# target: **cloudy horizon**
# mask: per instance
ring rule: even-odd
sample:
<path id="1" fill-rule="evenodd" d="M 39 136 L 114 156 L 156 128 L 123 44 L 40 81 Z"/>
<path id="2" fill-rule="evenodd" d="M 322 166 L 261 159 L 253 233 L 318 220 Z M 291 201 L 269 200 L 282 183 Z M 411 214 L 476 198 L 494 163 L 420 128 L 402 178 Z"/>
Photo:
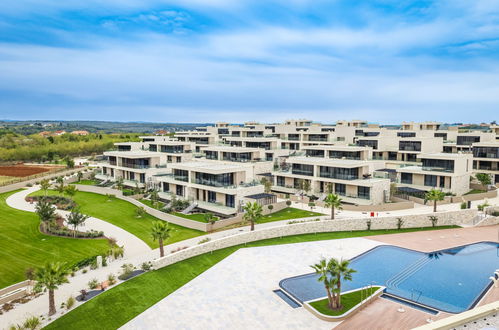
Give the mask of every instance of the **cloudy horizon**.
<path id="1" fill-rule="evenodd" d="M 141 121 L 154 122 L 242 122 L 252 120 L 276 122 L 291 118 L 307 118 L 321 122 L 333 122 L 339 119 L 363 119 L 373 122 L 396 124 L 404 121 L 489 122 L 497 119 L 499 100 L 499 2 L 490 0 L 398 1 L 380 0 L 354 4 L 350 1 L 271 0 L 266 2 L 215 0 L 186 0 L 182 1 L 144 0 L 99 1 L 7 0 L 0 9 L 0 119 Z"/>

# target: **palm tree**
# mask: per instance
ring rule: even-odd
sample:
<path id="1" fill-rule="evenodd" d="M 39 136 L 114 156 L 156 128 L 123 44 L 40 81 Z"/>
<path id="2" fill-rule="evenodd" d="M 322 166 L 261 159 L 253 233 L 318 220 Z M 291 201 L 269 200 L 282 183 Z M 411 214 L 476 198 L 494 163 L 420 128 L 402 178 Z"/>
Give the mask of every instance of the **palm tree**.
<path id="1" fill-rule="evenodd" d="M 43 267 L 38 269 L 36 273 L 36 279 L 37 283 L 36 286 L 37 290 L 48 290 L 49 296 L 49 316 L 50 316 L 56 313 L 54 294 L 54 292 L 61 284 L 69 282 L 67 281 L 68 270 L 63 263 L 57 262 L 52 263 L 48 263 Z"/>
<path id="2" fill-rule="evenodd" d="M 318 281 L 323 283 L 325 287 L 327 293 L 328 301 L 328 305 L 330 309 L 336 309 L 336 304 L 335 293 L 332 289 L 336 287 L 337 276 L 331 276 L 334 269 L 334 259 L 330 259 L 328 262 L 324 257 L 317 264 L 309 266 L 314 269 L 315 273 L 319 275 Z"/>
<path id="3" fill-rule="evenodd" d="M 116 186 L 118 189 L 119 190 L 123 190 L 124 186 L 124 179 L 122 177 L 118 177 L 120 178 L 117 178 L 116 182 Z"/>
<path id="4" fill-rule="evenodd" d="M 68 195 L 70 198 L 74 197 L 74 196 L 78 190 L 75 185 L 69 185 L 64 188 L 64 194 Z"/>
<path id="5" fill-rule="evenodd" d="M 163 242 L 170 237 L 170 229 L 167 222 L 161 221 L 155 221 L 152 226 L 151 231 L 152 236 L 155 241 L 158 240 L 159 244 L 160 252 L 160 257 L 164 257 L 164 251 Z"/>
<path id="6" fill-rule="evenodd" d="M 76 237 L 76 233 L 77 227 L 83 225 L 84 223 L 89 217 L 88 215 L 85 215 L 80 212 L 79 208 L 75 208 L 70 212 L 72 213 L 68 214 L 66 220 L 68 224 L 69 225 L 73 226 L 73 236 Z"/>
<path id="7" fill-rule="evenodd" d="M 56 190 L 62 195 L 64 192 L 65 188 L 64 184 L 64 180 L 62 176 L 58 177 L 57 176 L 56 182 L 59 184 L 56 186 Z"/>
<path id="8" fill-rule="evenodd" d="M 325 207 L 330 207 L 331 209 L 331 219 L 334 219 L 334 214 L 335 208 L 339 210 L 343 209 L 342 208 L 341 204 L 342 200 L 337 194 L 329 193 L 325 199 L 324 202 Z"/>
<path id="9" fill-rule="evenodd" d="M 433 208 L 433 212 L 437 212 L 437 202 L 440 201 L 444 200 L 445 196 L 445 193 L 442 191 L 436 189 L 432 189 L 426 193 L 425 196 L 425 200 L 429 200 L 434 202 Z"/>
<path id="10" fill-rule="evenodd" d="M 39 217 L 42 222 L 48 222 L 54 220 L 56 217 L 56 213 L 55 209 L 52 204 L 42 199 L 37 202 L 35 209 L 35 211 Z"/>
<path id="11" fill-rule="evenodd" d="M 206 213 L 204 216 L 204 220 L 208 223 L 213 224 L 218 220 L 217 217 L 215 217 L 213 213 Z"/>
<path id="12" fill-rule="evenodd" d="M 357 271 L 349 267 L 350 261 L 341 259 L 339 260 L 333 258 L 333 273 L 336 274 L 337 282 L 336 280 L 336 285 L 338 293 L 336 296 L 336 305 L 338 309 L 342 309 L 341 300 L 341 286 L 342 280 L 348 281 L 352 281 L 352 274 Z"/>
<path id="13" fill-rule="evenodd" d="M 155 207 L 157 206 L 159 199 L 159 195 L 158 190 L 154 189 L 150 192 L 150 199 L 152 203 L 152 206 Z"/>
<path id="14" fill-rule="evenodd" d="M 253 231 L 254 229 L 255 223 L 259 221 L 263 216 L 263 209 L 261 205 L 256 202 L 250 203 L 252 202 L 248 202 L 243 208 L 245 212 L 243 216 L 243 219 L 250 222 L 250 230 Z"/>
<path id="15" fill-rule="evenodd" d="M 83 177 L 83 174 L 80 170 L 77 174 L 77 179 L 79 183 L 81 181 Z"/>
<path id="16" fill-rule="evenodd" d="M 47 192 L 50 187 L 50 183 L 48 179 L 43 179 L 42 181 L 41 179 L 40 186 L 41 190 L 45 191 L 44 192 L 44 195 L 47 196 Z"/>

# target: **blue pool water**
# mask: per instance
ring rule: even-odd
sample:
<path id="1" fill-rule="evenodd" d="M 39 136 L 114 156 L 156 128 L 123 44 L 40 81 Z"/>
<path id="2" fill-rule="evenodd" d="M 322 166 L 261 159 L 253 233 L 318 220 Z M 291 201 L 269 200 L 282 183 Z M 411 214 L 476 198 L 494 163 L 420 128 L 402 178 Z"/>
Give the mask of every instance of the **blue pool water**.
<path id="1" fill-rule="evenodd" d="M 342 282 L 342 292 L 373 284 L 386 286 L 386 293 L 401 297 L 433 308 L 452 313 L 460 313 L 472 307 L 492 282 L 489 278 L 499 266 L 499 244 L 490 242 L 483 242 L 430 253 L 424 253 L 393 246 L 379 246 L 351 260 L 351 267 L 358 271 L 353 274 L 353 280 Z M 313 273 L 281 280 L 280 287 L 301 302 L 326 296 L 323 284 L 317 281 L 317 275 Z"/>

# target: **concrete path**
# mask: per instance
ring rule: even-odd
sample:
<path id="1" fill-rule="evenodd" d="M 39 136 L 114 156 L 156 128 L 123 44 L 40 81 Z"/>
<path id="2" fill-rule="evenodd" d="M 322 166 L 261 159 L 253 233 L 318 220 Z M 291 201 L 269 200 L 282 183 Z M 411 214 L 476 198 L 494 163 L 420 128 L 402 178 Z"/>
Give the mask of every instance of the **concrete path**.
<path id="1" fill-rule="evenodd" d="M 285 278 L 311 272 L 309 265 L 315 263 L 322 257 L 351 258 L 383 243 L 361 238 L 350 238 L 327 241 L 322 241 L 240 249 L 136 317 L 121 328 L 129 330 L 174 328 L 179 329 L 296 329 L 331 329 L 335 324 L 321 321 L 303 308 L 293 309 L 272 291 L 279 288 L 279 281 Z"/>

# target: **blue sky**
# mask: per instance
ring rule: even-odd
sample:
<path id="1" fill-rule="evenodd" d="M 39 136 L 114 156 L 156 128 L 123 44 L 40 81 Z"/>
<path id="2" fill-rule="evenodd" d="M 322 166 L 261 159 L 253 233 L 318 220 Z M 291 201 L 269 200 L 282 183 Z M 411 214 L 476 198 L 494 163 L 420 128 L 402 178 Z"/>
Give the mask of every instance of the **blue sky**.
<path id="1" fill-rule="evenodd" d="M 446 0 L 434 1 L 268 0 L 264 1 L 230 0 L 189 0 L 177 1 L 155 0 L 3 0 L 0 9 L 0 119 L 67 119 L 184 122 L 243 121 L 247 120 L 274 121 L 300 117 L 326 122 L 342 119 L 366 119 L 373 122 L 398 123 L 404 120 L 437 120 L 447 122 L 488 122 L 499 119 L 499 4 L 498 0 Z"/>

